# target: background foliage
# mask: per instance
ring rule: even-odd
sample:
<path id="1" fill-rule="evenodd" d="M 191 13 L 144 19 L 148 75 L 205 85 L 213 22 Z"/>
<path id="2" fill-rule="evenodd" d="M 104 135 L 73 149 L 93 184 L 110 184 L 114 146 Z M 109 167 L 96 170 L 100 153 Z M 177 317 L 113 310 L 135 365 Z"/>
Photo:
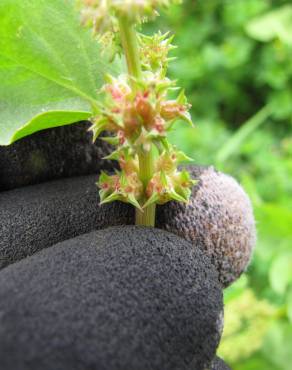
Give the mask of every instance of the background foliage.
<path id="1" fill-rule="evenodd" d="M 185 87 L 193 107 L 193 117 L 198 127 L 194 130 L 182 125 L 171 134 L 171 140 L 184 150 L 200 164 L 214 164 L 220 169 L 238 178 L 252 199 L 258 226 L 258 242 L 253 261 L 246 274 L 236 283 L 225 291 L 225 323 L 224 336 L 218 353 L 236 370 L 290 370 L 292 361 L 292 110 L 292 0 L 186 0 L 183 7 L 175 6 L 156 23 L 149 27 L 174 31 L 179 48 L 173 52 L 178 57 L 171 67 L 172 77 L 178 78 L 181 86 Z M 7 144 L 13 140 L 49 125 L 68 123 L 88 116 L 96 88 L 100 85 L 100 75 L 108 68 L 106 63 L 97 63 L 100 58 L 96 45 L 85 31 L 81 33 L 78 19 L 64 14 L 64 0 L 1 0 L 0 11 L 2 22 L 0 26 L 0 76 L 4 76 L 0 90 L 0 116 L 3 123 L 0 127 L 0 144 Z M 49 96 L 51 100 L 50 110 L 54 107 L 55 121 L 43 114 L 41 108 Z M 86 65 L 89 59 L 95 61 L 85 79 L 80 74 L 80 65 Z M 69 24 L 57 34 L 50 31 L 64 23 Z M 13 88 L 20 80 L 23 88 L 15 95 Z M 62 123 L 58 114 L 65 112 L 67 117 Z M 58 12 L 48 18 L 47 14 L 58 8 Z M 19 114 L 25 121 L 13 121 Z M 7 113 L 7 108 L 14 113 L 13 119 Z M 56 26 L 46 23 L 48 19 L 54 21 Z M 35 10 L 42 9 L 42 18 Z M 59 42 L 65 39 L 66 48 Z M 27 81 L 35 83 L 27 88 Z M 35 94 L 34 90 L 41 90 L 42 94 Z M 31 121 L 35 114 L 40 114 L 35 120 Z M 13 103 L 13 110 L 6 102 Z M 33 111 L 28 110 L 33 102 Z M 49 55 L 43 50 L 51 50 Z M 74 55 L 74 65 L 70 63 Z M 69 65 L 75 68 L 71 72 Z"/>
<path id="2" fill-rule="evenodd" d="M 178 58 L 172 65 L 171 74 L 179 79 L 180 85 L 186 87 L 188 97 L 193 105 L 193 117 L 197 125 L 196 131 L 180 125 L 173 133 L 171 139 L 200 164 L 214 164 L 222 170 L 233 175 L 241 182 L 253 201 L 258 229 L 258 241 L 252 264 L 242 278 L 225 292 L 225 331 L 219 354 L 236 370 L 291 370 L 292 356 L 292 206 L 292 6 L 290 0 L 187 0 L 183 7 L 173 7 L 169 13 L 160 18 L 160 25 L 153 26 L 168 30 L 170 25 L 173 32 L 177 35 L 175 41 L 179 47 L 174 53 Z"/>

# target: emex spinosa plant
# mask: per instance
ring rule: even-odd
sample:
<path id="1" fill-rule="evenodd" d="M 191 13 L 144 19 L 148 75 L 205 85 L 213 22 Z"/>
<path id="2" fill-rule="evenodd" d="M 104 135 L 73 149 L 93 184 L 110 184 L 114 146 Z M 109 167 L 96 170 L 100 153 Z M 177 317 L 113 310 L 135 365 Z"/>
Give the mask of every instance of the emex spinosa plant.
<path id="1" fill-rule="evenodd" d="M 173 38 L 166 34 L 157 33 L 151 37 L 137 32 L 136 27 L 147 19 L 156 17 L 158 7 L 167 7 L 176 0 L 83 0 L 83 21 L 93 27 L 100 41 L 106 49 L 110 47 L 113 54 L 123 51 L 126 58 L 128 73 L 120 76 L 106 76 L 107 83 L 101 88 L 102 104 L 96 111 L 91 129 L 95 140 L 104 130 L 111 135 L 101 138 L 115 146 L 116 150 L 106 158 L 118 161 L 121 169 L 113 174 L 101 173 L 99 183 L 101 204 L 118 200 L 129 203 L 136 207 L 136 224 L 151 226 L 155 225 L 155 206 L 173 200 L 181 202 L 188 202 L 194 182 L 186 170 L 178 171 L 179 164 L 190 160 L 183 152 L 179 151 L 167 141 L 167 133 L 177 120 L 183 120 L 192 125 L 188 103 L 183 90 L 177 93 L 175 99 L 170 98 L 178 89 L 175 82 L 167 78 L 167 70 L 169 61 L 168 52 L 175 47 L 171 43 Z"/>

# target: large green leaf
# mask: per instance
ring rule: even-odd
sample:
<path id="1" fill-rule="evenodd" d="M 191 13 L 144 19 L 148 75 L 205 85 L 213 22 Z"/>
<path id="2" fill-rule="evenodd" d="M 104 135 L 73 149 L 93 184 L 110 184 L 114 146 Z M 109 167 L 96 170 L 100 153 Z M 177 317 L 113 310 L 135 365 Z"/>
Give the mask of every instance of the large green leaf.
<path id="1" fill-rule="evenodd" d="M 254 38 L 260 41 L 267 42 L 272 40 L 277 37 L 283 42 L 288 44 L 292 44 L 292 5 L 286 5 L 274 10 L 273 10 L 253 20 L 247 24 L 246 30 L 249 35 Z"/>
<path id="2" fill-rule="evenodd" d="M 90 32 L 81 27 L 78 14 L 75 10 L 73 0 L 1 0 L 0 5 L 0 132 L 0 145 L 7 145 L 20 138 L 42 129 L 71 123 L 88 118 L 91 114 L 92 106 L 96 104 L 96 92 L 101 86 L 104 73 L 108 73 L 113 68 L 100 54 L 99 44 L 91 37 Z"/>

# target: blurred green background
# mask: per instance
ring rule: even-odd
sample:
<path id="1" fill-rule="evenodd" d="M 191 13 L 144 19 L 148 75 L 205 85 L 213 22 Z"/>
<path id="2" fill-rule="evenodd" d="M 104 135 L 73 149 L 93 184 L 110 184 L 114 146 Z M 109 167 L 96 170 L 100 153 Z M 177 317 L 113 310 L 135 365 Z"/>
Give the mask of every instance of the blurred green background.
<path id="1" fill-rule="evenodd" d="M 184 6 L 175 6 L 152 26 L 165 31 L 170 30 L 176 34 L 175 43 L 179 48 L 172 53 L 178 58 L 170 66 L 170 74 L 179 80 L 179 84 L 184 87 L 193 106 L 193 118 L 197 128 L 193 129 L 181 125 L 177 126 L 171 136 L 172 141 L 194 158 L 196 163 L 212 165 L 236 177 L 242 184 L 252 199 L 258 228 L 258 242 L 249 270 L 236 283 L 225 291 L 225 329 L 219 353 L 234 370 L 292 370 L 292 77 L 292 1 L 267 0 L 185 0 Z"/>

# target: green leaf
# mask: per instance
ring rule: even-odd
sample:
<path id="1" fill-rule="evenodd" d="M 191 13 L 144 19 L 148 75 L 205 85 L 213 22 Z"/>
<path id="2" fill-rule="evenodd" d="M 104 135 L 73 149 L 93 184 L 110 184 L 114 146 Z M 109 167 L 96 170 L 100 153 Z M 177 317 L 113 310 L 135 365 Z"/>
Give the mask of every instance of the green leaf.
<path id="1" fill-rule="evenodd" d="M 46 128 L 64 125 L 89 118 L 93 108 L 97 105 L 97 90 L 101 87 L 103 75 L 114 67 L 109 67 L 109 63 L 100 56 L 100 48 L 89 32 L 81 27 L 78 14 L 74 9 L 74 0 L 0 0 L 0 78 L 1 82 L 0 91 L 0 145 L 7 145 L 16 140 L 35 132 Z"/>
<path id="2" fill-rule="evenodd" d="M 177 154 L 177 163 L 183 163 L 181 162 L 190 163 L 194 162 L 194 159 L 188 156 L 183 152 L 181 151 L 179 151 L 175 154 Z"/>
<path id="3" fill-rule="evenodd" d="M 273 10 L 264 15 L 257 18 L 248 23 L 246 27 L 246 30 L 249 35 L 257 40 L 261 41 L 266 42 L 270 41 L 277 37 L 283 42 L 288 44 L 292 44 L 292 5 L 286 5 L 274 10 Z"/>
<path id="4" fill-rule="evenodd" d="M 159 196 L 157 192 L 156 192 L 152 194 L 145 203 L 142 208 L 144 209 L 155 203 L 159 200 Z"/>
<path id="5" fill-rule="evenodd" d="M 187 123 L 192 127 L 194 127 L 194 124 L 192 120 L 191 114 L 188 112 L 184 112 L 186 113 L 181 113 L 179 116 L 181 120 L 185 121 Z"/>
<path id="6" fill-rule="evenodd" d="M 186 199 L 182 196 L 179 194 L 173 189 L 174 190 L 171 190 L 169 194 L 171 199 L 179 202 L 186 203 L 187 201 L 187 199 Z"/>
<path id="7" fill-rule="evenodd" d="M 141 206 L 135 197 L 134 194 L 130 194 L 132 193 L 128 194 L 127 201 L 127 202 L 131 204 L 142 212 L 143 212 L 143 210 Z"/>
<path id="8" fill-rule="evenodd" d="M 102 200 L 101 199 L 100 205 L 101 205 L 113 202 L 119 200 L 120 200 L 120 195 L 116 192 L 113 193 L 107 196 Z"/>
<path id="9" fill-rule="evenodd" d="M 264 123 L 266 122 L 271 113 L 271 109 L 269 105 L 266 105 L 253 116 L 244 123 L 230 138 L 222 148 L 221 147 L 216 156 L 216 160 L 217 164 L 223 163 L 231 156 L 239 151 L 241 145 L 247 138 L 250 135 L 256 130 Z"/>
<path id="10" fill-rule="evenodd" d="M 283 295 L 288 287 L 292 282 L 292 252 L 288 252 L 284 254 L 282 254 L 273 262 L 272 267 L 270 271 L 270 280 L 273 290 L 277 293 L 281 295 Z"/>
<path id="11" fill-rule="evenodd" d="M 265 339 L 265 342 L 263 348 L 264 353 L 268 359 L 272 361 L 276 366 L 283 370 L 290 370 L 291 368 L 292 356 L 291 347 L 292 335 L 292 327 L 289 323 L 283 322 L 275 322 L 270 329 Z"/>
<path id="12" fill-rule="evenodd" d="M 258 220 L 258 229 L 265 235 L 272 236 L 276 236 L 284 241 L 290 241 L 291 237 L 292 214 L 292 210 L 288 207 L 283 206 L 275 203 L 265 203 L 255 208 L 256 219 Z"/>
<path id="13" fill-rule="evenodd" d="M 290 322 L 291 324 L 292 322 L 292 287 L 291 287 L 288 292 L 287 297 L 287 315 Z"/>
<path id="14" fill-rule="evenodd" d="M 273 112 L 273 116 L 277 119 L 282 120 L 288 119 L 287 120 L 291 117 L 292 113 L 292 107 L 291 103 L 292 99 L 292 90 L 287 87 L 287 88 L 279 90 L 275 90 L 270 96 L 269 102 L 271 106 Z"/>
<path id="15" fill-rule="evenodd" d="M 120 159 L 121 155 L 121 151 L 122 150 L 118 149 L 114 151 L 108 155 L 104 157 L 104 159 L 113 160 L 119 161 L 118 160 Z"/>
<path id="16" fill-rule="evenodd" d="M 100 139 L 114 146 L 117 146 L 119 143 L 119 138 L 116 136 L 112 136 L 114 137 L 101 137 Z"/>
<path id="17" fill-rule="evenodd" d="M 95 142 L 99 136 L 105 129 L 107 125 L 107 119 L 105 118 L 101 118 L 98 122 L 94 122 L 94 123 L 90 128 L 89 130 L 93 132 L 93 141 Z"/>

